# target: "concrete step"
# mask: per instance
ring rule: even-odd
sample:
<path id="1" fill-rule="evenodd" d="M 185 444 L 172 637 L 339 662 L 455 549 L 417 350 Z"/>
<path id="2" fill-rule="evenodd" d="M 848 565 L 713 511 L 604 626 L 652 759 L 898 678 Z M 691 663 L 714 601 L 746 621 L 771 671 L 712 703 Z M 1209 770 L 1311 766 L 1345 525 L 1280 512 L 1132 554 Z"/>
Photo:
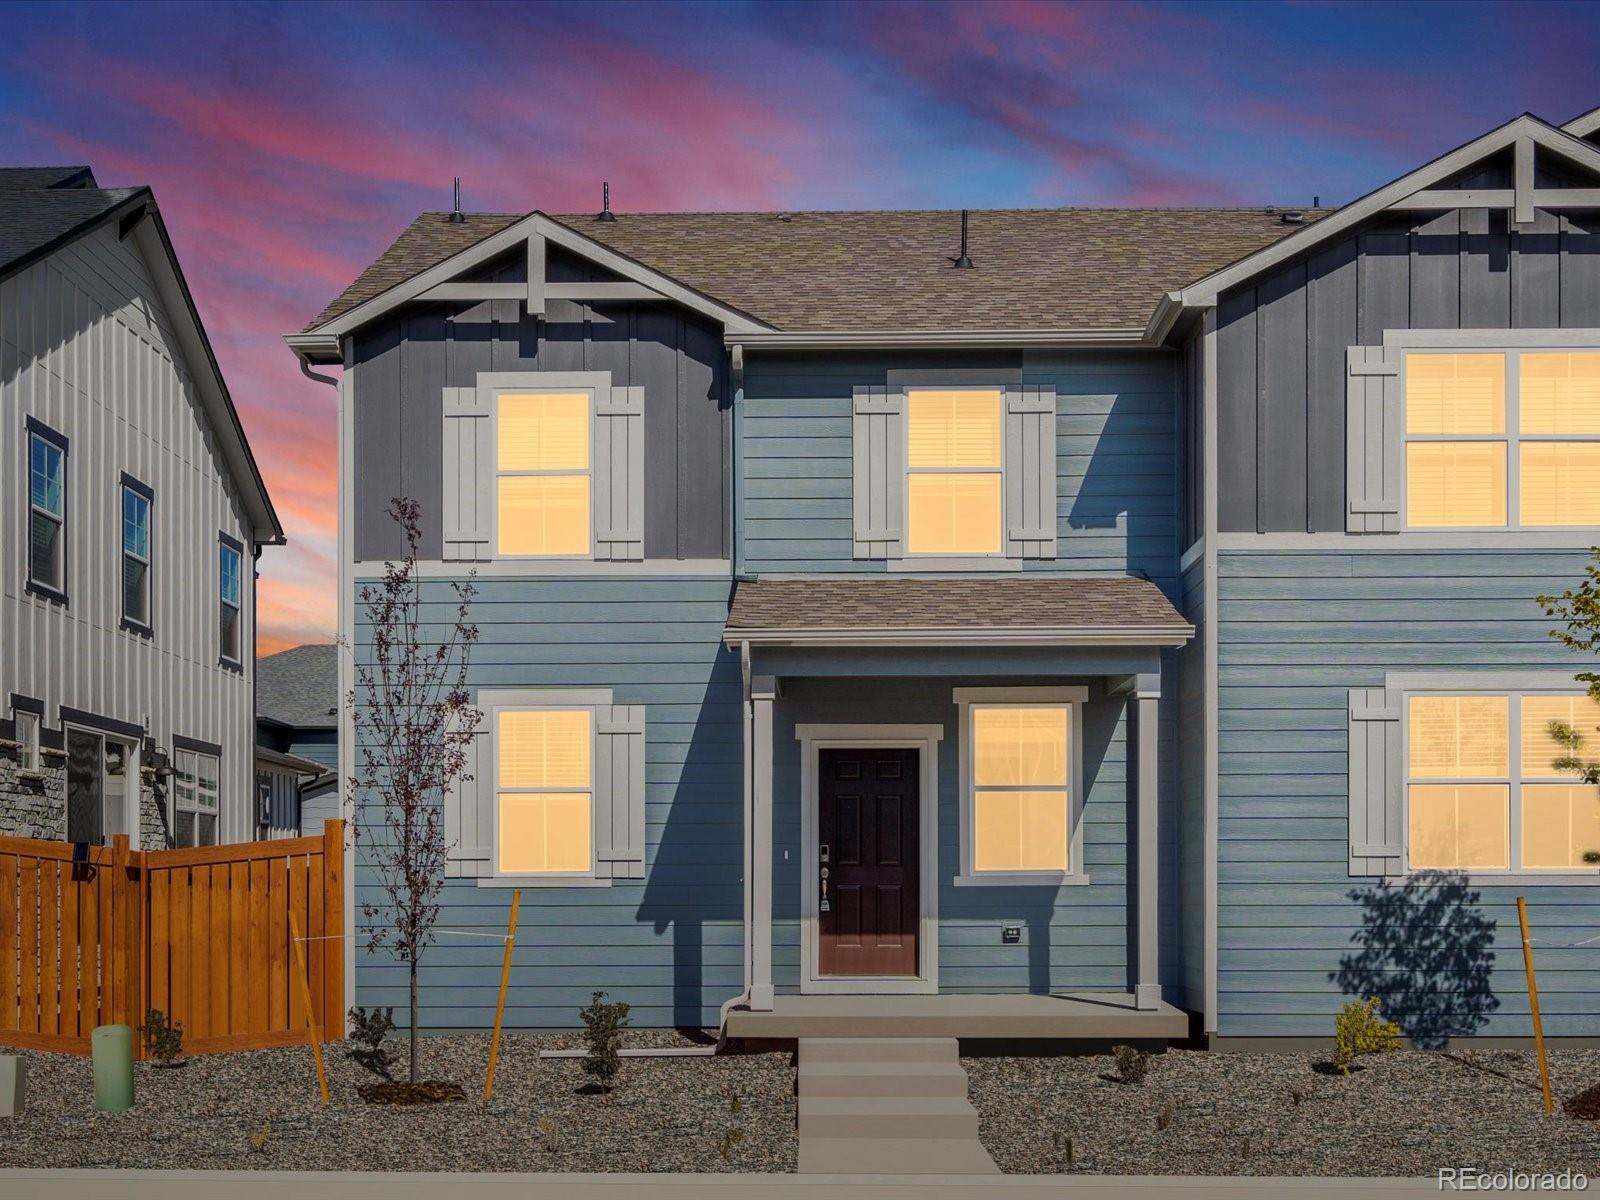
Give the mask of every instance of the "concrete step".
<path id="1" fill-rule="evenodd" d="M 987 1151 L 975 1140 L 940 1141 L 923 1138 L 894 1139 L 812 1138 L 800 1142 L 798 1170 L 807 1173 L 864 1174 L 1000 1174 L 999 1169 Z"/>
<path id="2" fill-rule="evenodd" d="M 869 1062 L 827 1062 L 801 1061 L 798 1074 L 798 1095 L 802 1098 L 839 1098 L 966 1097 L 968 1082 L 966 1073 L 958 1063 L 930 1062 L 877 1063 Z"/>
<path id="3" fill-rule="evenodd" d="M 798 1106 L 798 1131 L 802 1144 L 812 1138 L 869 1140 L 888 1139 L 932 1140 L 947 1138 L 976 1140 L 979 1127 L 978 1113 L 963 1097 L 901 1097 L 890 1098 L 800 1098 Z"/>
<path id="4" fill-rule="evenodd" d="M 801 1063 L 956 1063 L 958 1059 L 958 1042 L 955 1038 L 862 1037 L 858 1038 L 799 1038 L 799 1055 Z"/>

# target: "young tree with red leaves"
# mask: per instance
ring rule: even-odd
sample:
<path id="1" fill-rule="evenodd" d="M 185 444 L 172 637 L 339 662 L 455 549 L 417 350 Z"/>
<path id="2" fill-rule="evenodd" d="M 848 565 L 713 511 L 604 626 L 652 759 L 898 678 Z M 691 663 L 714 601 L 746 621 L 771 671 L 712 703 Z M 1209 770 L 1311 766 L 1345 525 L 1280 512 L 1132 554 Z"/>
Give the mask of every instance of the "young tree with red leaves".
<path id="1" fill-rule="evenodd" d="M 454 616 L 447 628 L 425 620 L 417 568 L 420 504 L 411 498 L 393 498 L 388 512 L 402 530 L 405 550 L 401 561 L 386 563 L 382 583 L 365 585 L 359 593 L 371 639 L 369 653 L 356 655 L 356 687 L 350 696 L 360 768 L 350 782 L 358 803 L 378 808 L 381 818 L 353 821 L 354 835 L 378 881 L 382 902 L 363 901 L 369 954 L 387 946 L 408 967 L 410 1008 L 409 1079 L 417 1083 L 418 969 L 422 954 L 433 941 L 449 846 L 443 827 L 443 796 L 459 781 L 470 781 L 469 754 L 480 715 L 471 704 L 466 685 L 471 648 L 479 636 L 468 615 L 476 590 L 472 571 L 465 582 L 453 580 Z"/>

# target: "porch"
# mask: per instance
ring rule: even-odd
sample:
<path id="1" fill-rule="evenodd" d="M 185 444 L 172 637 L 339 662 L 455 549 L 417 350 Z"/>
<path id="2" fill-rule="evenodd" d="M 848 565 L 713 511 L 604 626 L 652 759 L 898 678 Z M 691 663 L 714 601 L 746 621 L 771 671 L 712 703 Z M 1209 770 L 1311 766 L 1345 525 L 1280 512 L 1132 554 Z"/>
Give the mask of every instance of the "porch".
<path id="1" fill-rule="evenodd" d="M 746 990 L 728 1012 L 728 1033 L 741 1036 L 1138 1037 L 1183 1037 L 1188 1018 L 1163 997 L 1161 898 L 1176 891 L 1162 880 L 1160 837 L 1163 787 L 1171 804 L 1175 739 L 1161 724 L 1162 649 L 1181 645 L 1192 632 L 1153 583 L 1133 578 L 750 580 L 740 582 L 725 637 L 740 652 L 746 688 Z M 1014 731 L 999 779 L 980 765 L 979 724 L 1004 725 L 1008 716 L 1044 722 L 1035 732 Z"/>
<path id="2" fill-rule="evenodd" d="M 1190 1020 L 1184 1011 L 1159 1000 L 1153 1008 L 1139 1008 L 1133 994 L 1108 992 L 1052 995 L 1020 994 L 849 995 L 776 995 L 768 1012 L 737 1008 L 729 1012 L 725 1029 L 729 1037 L 778 1039 L 832 1037 L 942 1037 L 964 1039 L 1172 1039 L 1187 1036 Z"/>

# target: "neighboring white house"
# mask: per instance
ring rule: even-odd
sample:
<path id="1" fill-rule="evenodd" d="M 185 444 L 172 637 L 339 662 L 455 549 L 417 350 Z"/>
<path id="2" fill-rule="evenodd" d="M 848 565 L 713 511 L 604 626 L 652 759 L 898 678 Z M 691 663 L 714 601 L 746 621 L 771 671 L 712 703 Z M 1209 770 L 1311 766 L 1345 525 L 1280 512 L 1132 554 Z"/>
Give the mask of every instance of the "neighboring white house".
<path id="1" fill-rule="evenodd" d="M 261 546 L 283 543 L 283 534 L 149 188 L 100 189 L 88 167 L 0 169 L 0 834 L 102 843 L 123 832 L 140 848 L 243 841 L 257 836 L 254 734 L 255 561 Z"/>

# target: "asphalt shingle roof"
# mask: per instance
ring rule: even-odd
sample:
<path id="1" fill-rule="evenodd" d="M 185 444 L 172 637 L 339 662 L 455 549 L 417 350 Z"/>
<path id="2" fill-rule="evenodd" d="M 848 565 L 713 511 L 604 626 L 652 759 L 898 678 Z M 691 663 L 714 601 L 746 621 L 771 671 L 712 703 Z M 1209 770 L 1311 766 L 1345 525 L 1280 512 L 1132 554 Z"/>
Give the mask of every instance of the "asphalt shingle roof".
<path id="1" fill-rule="evenodd" d="M 1188 625 L 1159 588 L 1147 580 L 1109 575 L 1092 577 L 992 578 L 758 579 L 738 582 L 726 627 L 728 634 L 754 630 L 841 631 L 881 630 L 1002 629 L 1104 627 L 1169 629 Z"/>
<path id="2" fill-rule="evenodd" d="M 309 644 L 256 660 L 256 706 L 258 715 L 300 728 L 333 728 L 337 722 L 338 692 L 337 647 L 332 644 Z"/>
<path id="3" fill-rule="evenodd" d="M 1303 227 L 1284 222 L 1279 208 L 974 210 L 969 216 L 970 271 L 951 267 L 959 246 L 959 214 L 953 211 L 661 213 L 620 214 L 615 222 L 598 222 L 592 214 L 557 215 L 553 219 L 680 282 L 781 330 L 949 331 L 1141 329 L 1160 296 L 1242 258 Z M 473 214 L 453 225 L 445 212 L 423 214 L 306 328 L 313 329 L 521 219 L 525 214 Z M 1305 221 L 1317 220 L 1327 210 L 1304 210 Z"/>
<path id="4" fill-rule="evenodd" d="M 34 183 L 27 186 L 14 185 L 12 181 L 28 178 L 48 178 L 50 169 L 57 174 L 77 168 L 29 169 L 0 170 L 0 176 L 9 176 L 11 180 L 0 180 L 0 272 L 100 217 L 142 190 L 135 188 L 116 188 L 52 187 L 47 183 Z"/>

